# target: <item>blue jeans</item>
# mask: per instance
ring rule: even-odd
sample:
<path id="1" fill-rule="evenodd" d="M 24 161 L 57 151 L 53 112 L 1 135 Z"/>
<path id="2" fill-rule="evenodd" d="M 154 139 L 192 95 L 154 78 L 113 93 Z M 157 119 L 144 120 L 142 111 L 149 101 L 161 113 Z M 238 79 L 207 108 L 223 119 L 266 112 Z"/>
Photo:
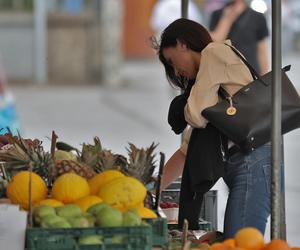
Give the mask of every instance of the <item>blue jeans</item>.
<path id="1" fill-rule="evenodd" d="M 224 234 L 225 238 L 233 237 L 238 230 L 244 227 L 254 227 L 261 231 L 264 234 L 267 221 L 271 211 L 271 146 L 269 142 L 247 155 L 243 155 L 242 153 L 237 153 L 229 158 L 225 167 L 225 174 L 223 178 L 229 189 L 229 194 L 227 202 L 224 223 Z"/>

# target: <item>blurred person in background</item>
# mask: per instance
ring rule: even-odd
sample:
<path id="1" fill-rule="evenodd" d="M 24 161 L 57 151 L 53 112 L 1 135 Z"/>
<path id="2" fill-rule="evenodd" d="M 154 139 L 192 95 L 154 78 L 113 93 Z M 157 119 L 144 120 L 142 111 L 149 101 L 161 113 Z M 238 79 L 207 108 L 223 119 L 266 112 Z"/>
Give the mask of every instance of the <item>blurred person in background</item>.
<path id="1" fill-rule="evenodd" d="M 150 25 L 153 30 L 157 36 L 158 37 L 159 37 L 162 31 L 171 23 L 177 19 L 181 17 L 181 1 L 179 0 L 158 0 L 153 8 L 152 13 L 150 19 Z M 190 0 L 188 6 L 188 18 L 197 22 L 201 23 L 202 21 L 202 16 L 200 10 L 196 4 L 191 0 Z"/>
<path id="2" fill-rule="evenodd" d="M 16 110 L 14 98 L 11 92 L 8 90 L 7 83 L 6 75 L 2 64 L 0 59 L 0 133 L 1 135 L 7 133 L 9 129 L 15 136 L 20 129 L 19 122 L 19 121 Z"/>
<path id="3" fill-rule="evenodd" d="M 209 28 L 211 32 L 211 35 L 214 41 L 223 41 L 227 39 L 231 40 L 233 45 L 242 53 L 250 64 L 255 68 L 257 72 L 263 75 L 269 71 L 268 52 L 268 43 L 266 38 L 268 37 L 269 33 L 266 19 L 264 15 L 250 8 L 245 0 L 231 0 L 226 3 L 224 7 L 213 12 L 210 19 Z"/>
<path id="4" fill-rule="evenodd" d="M 291 18 L 293 21 L 293 14 L 292 9 L 287 0 L 283 0 L 282 3 L 282 53 L 289 53 L 293 48 L 293 25 L 291 25 Z"/>
<path id="5" fill-rule="evenodd" d="M 205 1 L 204 6 L 204 22 L 206 26 L 208 24 L 212 13 L 217 10 L 221 9 L 228 0 L 207 0 L 209 1 Z"/>

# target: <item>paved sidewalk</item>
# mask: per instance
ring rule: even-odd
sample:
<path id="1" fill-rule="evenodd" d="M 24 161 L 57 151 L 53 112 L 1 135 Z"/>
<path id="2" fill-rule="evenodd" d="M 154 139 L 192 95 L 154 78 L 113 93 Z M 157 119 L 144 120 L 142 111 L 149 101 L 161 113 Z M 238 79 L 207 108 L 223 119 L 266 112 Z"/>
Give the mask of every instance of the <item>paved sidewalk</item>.
<path id="1" fill-rule="evenodd" d="M 180 137 L 173 134 L 168 125 L 166 119 L 169 104 L 175 92 L 169 87 L 164 75 L 163 68 L 156 61 L 149 61 L 127 62 L 122 70 L 124 78 L 121 89 L 92 86 L 87 85 L 71 87 L 67 86 L 23 87 L 11 87 L 16 97 L 18 109 L 23 127 L 22 133 L 26 137 L 35 137 L 44 140 L 45 145 L 49 146 L 50 142 L 47 137 L 51 136 L 51 131 L 55 130 L 61 140 L 65 141 L 75 146 L 79 146 L 81 142 L 92 142 L 93 136 L 99 136 L 104 147 L 108 148 L 117 153 L 126 154 L 126 147 L 130 141 L 140 147 L 149 146 L 153 141 L 159 144 L 157 152 L 161 151 L 165 153 L 167 159 L 179 147 Z M 288 240 L 290 244 L 300 246 L 300 239 L 299 235 L 300 227 L 300 184 L 299 180 L 300 172 L 300 156 L 299 152 L 300 146 L 300 129 L 285 136 L 286 189 L 287 231 Z M 219 211 L 218 215 L 219 229 L 222 230 L 222 222 L 224 214 L 226 198 L 226 189 L 220 181 L 215 188 L 219 190 L 218 199 Z M 290 75 L 292 80 L 299 85 L 295 86 L 300 92 L 300 63 L 298 57 L 293 55 L 284 61 L 293 65 Z"/>

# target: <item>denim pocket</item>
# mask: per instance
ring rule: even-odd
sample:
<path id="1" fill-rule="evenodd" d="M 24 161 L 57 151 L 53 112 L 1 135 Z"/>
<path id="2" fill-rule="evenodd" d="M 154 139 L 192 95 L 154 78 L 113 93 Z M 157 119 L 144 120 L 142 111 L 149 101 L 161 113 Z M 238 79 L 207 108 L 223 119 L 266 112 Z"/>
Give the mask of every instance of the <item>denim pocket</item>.
<path id="1" fill-rule="evenodd" d="M 223 178 L 226 184 L 230 187 L 232 183 L 231 182 L 230 184 L 231 180 L 235 179 L 239 176 L 245 175 L 247 171 L 247 166 L 245 158 L 245 156 L 239 153 L 237 153 L 228 159 L 226 164 L 225 167 L 225 173 Z"/>

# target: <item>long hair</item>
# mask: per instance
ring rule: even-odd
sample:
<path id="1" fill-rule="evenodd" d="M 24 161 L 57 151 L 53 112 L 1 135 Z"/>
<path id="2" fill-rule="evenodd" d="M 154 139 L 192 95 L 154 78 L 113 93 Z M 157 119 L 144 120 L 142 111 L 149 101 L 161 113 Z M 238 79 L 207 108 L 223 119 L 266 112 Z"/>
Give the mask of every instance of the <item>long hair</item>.
<path id="1" fill-rule="evenodd" d="M 190 49 L 197 52 L 201 52 L 212 40 L 212 39 L 208 31 L 200 24 L 196 22 L 184 18 L 180 18 L 171 23 L 161 34 L 160 42 L 156 42 L 156 45 L 152 46 L 156 49 L 160 60 L 164 66 L 167 79 L 172 86 L 178 87 L 184 90 L 187 86 L 187 81 L 181 77 L 176 76 L 173 68 L 166 60 L 163 55 L 163 49 L 171 47 L 176 47 L 178 41 L 183 43 Z"/>

